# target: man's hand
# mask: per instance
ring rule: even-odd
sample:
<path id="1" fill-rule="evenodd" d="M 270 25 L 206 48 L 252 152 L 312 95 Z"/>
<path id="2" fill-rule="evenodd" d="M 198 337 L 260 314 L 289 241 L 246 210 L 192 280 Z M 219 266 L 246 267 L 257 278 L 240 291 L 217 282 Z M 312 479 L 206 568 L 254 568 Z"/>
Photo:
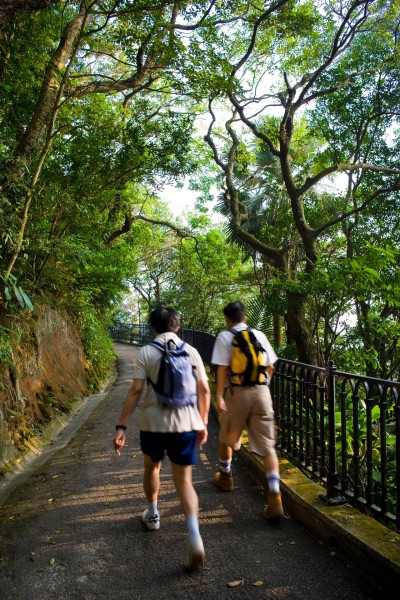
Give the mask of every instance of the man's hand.
<path id="1" fill-rule="evenodd" d="M 216 397 L 216 403 L 218 411 L 218 412 L 223 413 L 227 412 L 227 409 L 225 401 L 223 396 L 218 396 L 220 397 Z"/>
<path id="2" fill-rule="evenodd" d="M 142 392 L 144 388 L 145 380 L 136 378 L 133 381 L 128 391 L 126 399 L 120 416 L 118 422 L 122 425 L 128 424 L 129 419 L 135 410 Z M 115 451 L 118 456 L 120 455 L 120 451 L 125 445 L 126 437 L 124 429 L 117 429 L 116 433 L 113 440 Z"/>
<path id="3" fill-rule="evenodd" d="M 121 429 L 118 429 L 113 440 L 115 452 L 119 457 L 121 449 L 125 446 L 126 438 L 125 431 Z"/>
<path id="4" fill-rule="evenodd" d="M 206 429 L 198 431 L 197 432 L 197 441 L 199 446 L 200 446 L 204 445 L 207 441 L 208 437 L 208 430 Z"/>
<path id="5" fill-rule="evenodd" d="M 218 365 L 216 374 L 217 378 L 216 393 L 215 395 L 217 408 L 219 413 L 227 413 L 227 407 L 224 398 L 225 391 L 225 387 L 228 381 L 229 367 L 225 365 Z"/>

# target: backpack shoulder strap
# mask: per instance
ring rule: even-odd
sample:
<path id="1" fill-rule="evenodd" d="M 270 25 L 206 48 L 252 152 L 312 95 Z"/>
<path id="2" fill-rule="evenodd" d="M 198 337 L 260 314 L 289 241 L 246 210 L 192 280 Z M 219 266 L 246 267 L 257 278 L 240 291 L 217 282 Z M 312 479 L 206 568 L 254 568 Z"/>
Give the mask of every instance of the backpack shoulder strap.
<path id="1" fill-rule="evenodd" d="M 249 339 L 250 339 L 257 350 L 262 352 L 266 352 L 264 348 L 259 340 L 256 336 L 251 328 L 248 328 L 249 335 Z"/>
<path id="2" fill-rule="evenodd" d="M 165 346 L 159 342 L 153 341 L 148 344 L 150 346 L 152 346 L 163 352 L 164 352 L 165 348 Z"/>
<path id="3" fill-rule="evenodd" d="M 171 351 L 175 352 L 178 351 L 183 351 L 186 353 L 188 352 L 185 350 L 186 344 L 187 343 L 183 342 L 178 347 L 174 340 L 170 339 L 163 344 L 160 342 L 152 341 L 147 345 L 152 346 L 156 348 L 162 352 Z"/>
<path id="4" fill-rule="evenodd" d="M 237 346 L 243 350 L 247 346 L 247 342 L 245 338 L 241 334 L 248 329 L 244 330 L 238 330 L 232 329 L 230 330 L 234 337 L 233 338 L 233 342 L 235 346 Z"/>
<path id="5" fill-rule="evenodd" d="M 185 342 L 183 342 L 179 345 L 177 344 L 173 338 L 171 338 L 166 342 L 169 349 L 181 349 L 186 345 Z"/>
<path id="6" fill-rule="evenodd" d="M 253 330 L 249 327 L 247 325 L 245 329 L 240 329 L 240 330 L 233 328 L 226 330 L 227 331 L 233 334 L 234 336 L 238 334 L 243 332 L 244 331 L 251 331 Z"/>
<path id="7" fill-rule="evenodd" d="M 183 342 L 179 345 L 175 342 L 175 340 L 171 338 L 171 339 L 166 342 L 166 345 L 168 352 L 178 353 L 178 355 L 181 355 L 188 354 L 186 350 L 185 351 L 186 344 L 187 343 Z"/>

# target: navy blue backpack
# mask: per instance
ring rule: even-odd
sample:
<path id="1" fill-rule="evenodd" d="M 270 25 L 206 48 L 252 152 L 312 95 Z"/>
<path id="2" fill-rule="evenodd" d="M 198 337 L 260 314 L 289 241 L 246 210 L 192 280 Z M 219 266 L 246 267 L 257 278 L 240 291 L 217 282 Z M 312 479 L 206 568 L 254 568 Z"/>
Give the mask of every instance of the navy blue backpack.
<path id="1" fill-rule="evenodd" d="M 158 342 L 151 342 L 149 345 L 153 346 L 162 352 L 160 367 L 157 382 L 155 383 L 148 378 L 148 382 L 152 385 L 159 402 L 165 406 L 179 408 L 191 405 L 195 405 L 197 401 L 197 387 L 195 373 L 195 368 L 192 364 L 188 353 L 185 349 L 186 344 L 184 343 L 178 348 L 172 339 L 162 344 Z"/>

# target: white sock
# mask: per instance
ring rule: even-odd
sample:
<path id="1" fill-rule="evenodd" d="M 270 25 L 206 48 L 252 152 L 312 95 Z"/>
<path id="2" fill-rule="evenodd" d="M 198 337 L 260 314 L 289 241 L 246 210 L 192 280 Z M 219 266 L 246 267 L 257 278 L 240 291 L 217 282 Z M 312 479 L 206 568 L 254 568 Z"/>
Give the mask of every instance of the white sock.
<path id="1" fill-rule="evenodd" d="M 148 505 L 148 510 L 150 515 L 153 515 L 158 514 L 157 503 L 157 501 L 153 502 L 149 502 Z"/>
<path id="2" fill-rule="evenodd" d="M 269 471 L 271 472 L 266 473 L 267 482 L 268 482 L 269 491 L 272 493 L 279 494 L 280 492 L 280 480 L 279 473 L 274 471 Z"/>
<path id="3" fill-rule="evenodd" d="M 229 474 L 231 471 L 231 465 L 232 459 L 230 459 L 224 460 L 219 458 L 219 460 L 220 470 L 224 473 L 225 473 Z"/>
<path id="4" fill-rule="evenodd" d="M 200 537 L 199 524 L 197 516 L 194 514 L 189 514 L 186 521 L 188 533 L 190 539 L 194 539 Z"/>

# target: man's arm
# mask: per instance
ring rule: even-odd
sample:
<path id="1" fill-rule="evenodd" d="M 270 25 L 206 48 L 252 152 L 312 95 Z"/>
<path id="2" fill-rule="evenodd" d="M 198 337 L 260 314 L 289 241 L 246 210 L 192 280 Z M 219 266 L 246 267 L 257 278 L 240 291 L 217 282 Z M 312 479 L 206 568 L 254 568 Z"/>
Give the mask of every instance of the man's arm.
<path id="1" fill-rule="evenodd" d="M 218 365 L 217 368 L 216 377 L 217 381 L 216 386 L 216 400 L 217 408 L 219 412 L 223 413 L 227 410 L 224 397 L 225 387 L 228 376 L 229 366 L 223 365 Z"/>
<path id="2" fill-rule="evenodd" d="M 271 364 L 266 367 L 266 370 L 269 376 L 269 380 L 271 380 L 275 369 L 274 365 Z"/>
<path id="3" fill-rule="evenodd" d="M 118 424 L 126 427 L 133 413 L 136 408 L 144 387 L 145 381 L 144 379 L 134 379 L 131 386 L 128 391 L 126 399 L 122 409 Z M 126 435 L 124 429 L 118 429 L 113 439 L 116 454 L 120 455 L 121 448 L 125 446 Z"/>
<path id="4" fill-rule="evenodd" d="M 210 392 L 209 385 L 207 380 L 197 380 L 197 397 L 198 409 L 203 422 L 205 427 L 204 430 L 198 432 L 198 441 L 199 445 L 205 444 L 207 440 L 208 434 L 207 428 L 208 422 L 208 416 L 210 408 Z"/>

